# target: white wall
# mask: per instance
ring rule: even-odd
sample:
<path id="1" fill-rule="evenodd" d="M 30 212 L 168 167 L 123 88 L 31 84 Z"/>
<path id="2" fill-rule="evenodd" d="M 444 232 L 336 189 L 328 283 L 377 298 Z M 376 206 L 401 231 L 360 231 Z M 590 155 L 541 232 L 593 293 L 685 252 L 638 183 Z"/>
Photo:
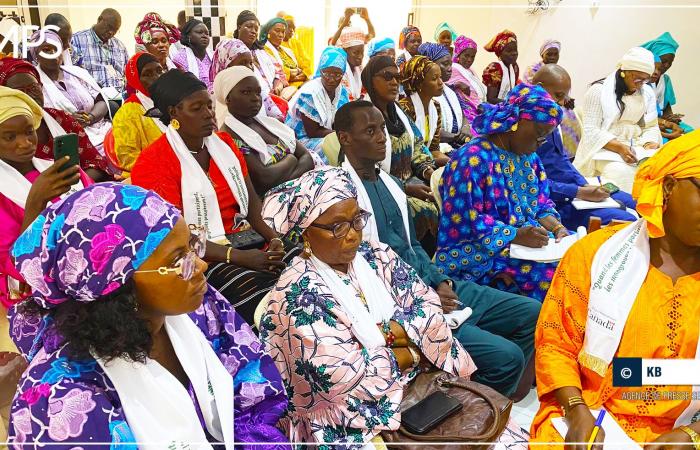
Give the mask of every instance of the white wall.
<path id="1" fill-rule="evenodd" d="M 539 60 L 539 47 L 546 38 L 554 38 L 563 42 L 560 62 L 571 74 L 573 82 L 572 94 L 581 100 L 589 83 L 605 76 L 614 70 L 617 61 L 627 49 L 656 37 L 665 31 L 670 31 L 680 45 L 675 62 L 668 74 L 672 76 L 678 101 L 675 110 L 686 114 L 686 121 L 700 127 L 700 97 L 696 92 L 696 77 L 700 68 L 700 41 L 699 37 L 700 11 L 696 2 L 685 0 L 663 1 L 653 0 L 598 0 L 599 8 L 591 8 L 593 0 L 550 0 L 550 9 L 533 16 L 526 14 L 527 0 L 479 0 L 479 5 L 470 4 L 463 0 L 416 0 L 416 24 L 421 30 L 425 39 L 432 40 L 435 27 L 445 20 L 459 32 L 474 39 L 481 47 L 473 67 L 479 74 L 488 63 L 496 59 L 494 55 L 481 49 L 498 31 L 507 28 L 517 33 L 519 44 L 519 64 L 522 71 L 529 65 Z M 668 7 L 672 3 L 680 7 Z"/>

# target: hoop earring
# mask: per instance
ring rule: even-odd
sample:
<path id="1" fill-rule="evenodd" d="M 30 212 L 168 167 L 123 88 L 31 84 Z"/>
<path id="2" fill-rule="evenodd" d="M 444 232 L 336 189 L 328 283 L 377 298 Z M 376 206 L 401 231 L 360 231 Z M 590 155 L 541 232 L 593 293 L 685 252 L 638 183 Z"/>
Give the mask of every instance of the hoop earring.
<path id="1" fill-rule="evenodd" d="M 173 129 L 177 130 L 180 128 L 180 124 L 178 120 L 176 119 L 172 119 L 170 123 L 170 124 L 173 128 Z"/>
<path id="2" fill-rule="evenodd" d="M 311 257 L 312 255 L 312 250 L 308 241 L 304 240 L 303 249 L 303 253 L 304 255 L 307 259 Z"/>

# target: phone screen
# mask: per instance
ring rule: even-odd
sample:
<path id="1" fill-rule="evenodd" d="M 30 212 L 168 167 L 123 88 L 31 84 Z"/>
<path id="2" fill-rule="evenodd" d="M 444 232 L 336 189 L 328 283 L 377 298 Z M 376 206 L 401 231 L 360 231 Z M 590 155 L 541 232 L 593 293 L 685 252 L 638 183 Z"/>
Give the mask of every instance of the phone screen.
<path id="1" fill-rule="evenodd" d="M 64 171 L 72 166 L 77 166 L 80 164 L 78 144 L 78 135 L 74 133 L 64 135 L 55 137 L 53 146 L 54 160 L 57 161 L 67 156 L 69 157 L 69 161 L 61 167 L 60 171 Z"/>

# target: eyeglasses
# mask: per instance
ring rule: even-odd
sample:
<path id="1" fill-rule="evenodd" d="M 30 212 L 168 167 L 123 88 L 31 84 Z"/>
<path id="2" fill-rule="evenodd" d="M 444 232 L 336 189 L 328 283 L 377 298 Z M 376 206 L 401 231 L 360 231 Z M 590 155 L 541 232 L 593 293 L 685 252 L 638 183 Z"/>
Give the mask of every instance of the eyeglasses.
<path id="1" fill-rule="evenodd" d="M 394 79 L 398 82 L 400 83 L 401 81 L 401 77 L 400 73 L 394 73 L 389 71 L 385 71 L 380 73 L 375 74 L 375 76 L 380 77 L 386 81 L 388 82 Z"/>
<path id="2" fill-rule="evenodd" d="M 174 273 L 187 282 L 193 277 L 195 270 L 197 258 L 203 258 L 206 251 L 206 246 L 207 238 L 206 229 L 202 226 L 190 224 L 189 227 L 191 234 L 189 245 L 190 250 L 185 255 L 174 262 L 171 267 L 164 266 L 151 270 L 138 270 L 133 273 L 157 273 L 160 275 L 167 275 L 170 273 Z"/>
<path id="3" fill-rule="evenodd" d="M 321 76 L 326 79 L 331 80 L 337 80 L 335 81 L 342 79 L 342 78 L 344 74 L 342 73 L 336 73 L 324 71 L 321 71 Z"/>
<path id="4" fill-rule="evenodd" d="M 330 225 L 312 223 L 311 226 L 333 232 L 334 239 L 343 239 L 349 232 L 351 227 L 357 231 L 363 230 L 372 214 L 366 211 L 362 211 L 350 221 L 338 222 Z"/>

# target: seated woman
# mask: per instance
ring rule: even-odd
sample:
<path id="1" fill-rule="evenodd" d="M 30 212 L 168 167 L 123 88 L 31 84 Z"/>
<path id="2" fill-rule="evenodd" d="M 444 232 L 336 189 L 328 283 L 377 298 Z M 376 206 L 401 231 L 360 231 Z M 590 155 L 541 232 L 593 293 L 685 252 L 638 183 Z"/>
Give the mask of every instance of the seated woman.
<path id="1" fill-rule="evenodd" d="M 80 160 L 80 168 L 93 180 L 97 182 L 108 180 L 112 177 L 108 172 L 108 162 L 91 143 L 85 131 L 78 121 L 66 112 L 58 109 L 44 107 L 44 96 L 36 67 L 26 61 L 10 57 L 0 59 L 0 85 L 19 90 L 30 96 L 42 109 L 41 125 L 36 131 L 37 139 L 35 157 L 50 161 L 54 161 L 53 146 L 54 137 L 64 135 L 68 133 L 74 133 L 78 135 L 78 148 Z"/>
<path id="2" fill-rule="evenodd" d="M 440 105 L 442 127 L 440 131 L 440 139 L 441 143 L 446 143 L 457 149 L 471 138 L 471 131 L 470 126 L 463 113 L 456 93 L 447 83 L 452 75 L 452 65 L 451 56 L 446 47 L 440 44 L 428 43 L 423 43 L 418 50 L 419 54 L 426 57 L 438 65 L 441 70 L 441 79 L 443 82 L 443 93 L 439 96 L 436 99 Z"/>
<path id="3" fill-rule="evenodd" d="M 215 80 L 216 75 L 223 70 L 230 67 L 239 66 L 244 66 L 254 71 L 253 56 L 250 50 L 243 42 L 235 38 L 230 39 L 224 38 L 217 46 L 214 52 L 213 61 L 210 73 L 210 79 Z M 263 108 L 261 112 L 269 117 L 274 118 L 280 121 L 284 121 L 287 109 L 287 103 L 278 97 L 279 105 L 275 99 L 269 92 L 264 89 L 263 84 L 261 84 L 263 103 Z M 213 89 L 209 93 L 213 93 Z"/>
<path id="4" fill-rule="evenodd" d="M 443 46 L 449 53 L 451 57 L 454 51 L 453 44 L 457 38 L 457 33 L 447 22 L 443 22 L 437 26 L 434 35 L 434 39 L 436 43 Z"/>
<path id="5" fill-rule="evenodd" d="M 19 236 L 46 207 L 49 202 L 56 201 L 66 193 L 74 192 L 92 183 L 88 176 L 77 167 L 72 166 L 62 171 L 60 170 L 66 163 L 66 159 L 53 163 L 35 157 L 37 142 L 36 132 L 42 120 L 42 109 L 29 96 L 20 91 L 0 86 L 0 151 L 0 304 L 6 308 L 22 299 L 26 293 L 24 278 L 14 266 L 9 250 Z"/>
<path id="6" fill-rule="evenodd" d="M 484 46 L 485 51 L 494 52 L 499 61 L 491 63 L 485 68 L 482 77 L 483 82 L 487 89 L 486 99 L 488 103 L 494 104 L 502 102 L 506 97 L 509 91 L 513 89 L 519 82 L 519 67 L 517 63 L 518 51 L 517 37 L 511 30 L 503 30 Z"/>
<path id="7" fill-rule="evenodd" d="M 388 56 L 395 60 L 396 56 L 395 43 L 393 39 L 389 38 L 377 39 L 379 38 L 374 38 L 368 43 L 367 50 L 367 55 L 370 59 L 376 56 Z"/>
<path id="8" fill-rule="evenodd" d="M 244 10 L 239 15 L 237 19 L 237 27 L 234 32 L 233 37 L 241 40 L 248 48 L 252 52 L 254 69 L 263 89 L 263 95 L 272 94 L 279 96 L 288 84 L 283 71 L 282 66 L 277 64 L 274 58 L 267 53 L 264 46 L 258 39 L 259 35 L 260 23 L 256 15 L 252 11 Z"/>
<path id="9" fill-rule="evenodd" d="M 313 159 L 305 147 L 296 138 L 293 130 L 277 120 L 259 114 L 262 102 L 260 85 L 253 71 L 246 67 L 239 66 L 226 69 L 218 74 L 214 88 L 219 129 L 229 134 L 238 148 L 243 153 L 252 182 L 258 195 L 263 196 L 268 190 L 281 183 L 298 177 L 314 167 Z"/>
<path id="10" fill-rule="evenodd" d="M 284 19 L 287 25 L 287 27 L 282 45 L 284 49 L 292 58 L 301 70 L 309 77 L 313 74 L 313 62 L 307 53 L 308 52 L 304 43 L 296 34 L 297 27 L 296 26 L 294 17 L 281 10 L 276 16 Z M 308 27 L 304 27 L 305 33 L 312 30 Z"/>
<path id="11" fill-rule="evenodd" d="M 646 85 L 655 69 L 653 55 L 647 50 L 638 47 L 630 49 L 617 64 L 618 69 L 607 77 L 592 84 L 584 97 L 583 116 L 583 135 L 574 160 L 575 167 L 586 177 L 598 176 L 613 183 L 626 192 L 631 192 L 638 161 L 637 149 L 653 150 L 659 148 L 662 141 L 657 119 L 656 98 L 652 88 Z"/>
<path id="12" fill-rule="evenodd" d="M 365 35 L 359 28 L 351 27 L 345 27 L 342 32 L 338 40 L 337 45 L 345 51 L 347 56 L 347 61 L 342 83 L 348 93 L 348 97 L 350 101 L 358 100 L 362 98 L 364 94 L 361 79 L 362 64 L 364 57 Z"/>
<path id="13" fill-rule="evenodd" d="M 387 154 L 380 166 L 383 170 L 399 179 L 403 184 L 410 208 L 410 212 L 416 231 L 417 239 L 423 243 L 427 239 L 434 242 L 437 235 L 438 211 L 435 199 L 429 187 L 430 179 L 436 166 L 431 154 L 423 142 L 422 135 L 413 121 L 409 119 L 396 102 L 398 94 L 400 72 L 393 59 L 387 56 L 378 56 L 370 59 L 362 73 L 363 84 L 373 104 L 381 111 L 385 121 L 387 138 Z M 431 248 L 435 246 L 426 242 L 426 247 Z"/>
<path id="14" fill-rule="evenodd" d="M 444 166 L 451 159 L 441 151 L 440 138 L 442 128 L 441 107 L 435 99 L 443 94 L 443 84 L 440 66 L 431 61 L 427 58 L 419 55 L 414 57 L 403 66 L 401 77 L 403 81 L 403 87 L 407 97 L 400 99 L 399 104 L 402 109 L 420 131 L 423 143 L 429 150 L 438 167 Z"/>
<path id="15" fill-rule="evenodd" d="M 308 75 L 303 72 L 298 65 L 292 51 L 282 46 L 287 30 L 287 24 L 285 20 L 281 18 L 273 18 L 261 27 L 259 42 L 265 46 L 265 50 L 276 62 L 283 70 L 287 84 L 281 93 L 282 98 L 289 100 L 300 86 L 308 80 Z"/>
<path id="16" fill-rule="evenodd" d="M 439 227 L 436 263 L 444 274 L 454 279 L 471 281 L 500 288 L 504 277 L 512 279 L 521 294 L 543 301 L 557 264 L 522 260 L 509 257 L 509 245 L 513 243 L 535 248 L 546 246 L 550 236 L 558 240 L 568 235 L 549 196 L 549 186 L 541 161 L 535 152 L 542 141 L 561 122 L 562 110 L 542 87 L 520 84 L 510 92 L 505 102 L 497 105 L 482 104 L 483 112 L 473 122 L 474 130 L 479 136 L 457 150 L 440 181 L 440 192 L 443 204 Z"/>
<path id="17" fill-rule="evenodd" d="M 455 49 L 452 60 L 452 74 L 446 84 L 452 88 L 457 95 L 462 110 L 467 122 L 470 124 L 476 116 L 478 112 L 478 106 L 486 100 L 487 89 L 481 80 L 471 68 L 476 56 L 477 50 L 477 46 L 476 42 L 469 38 L 464 36 L 459 36 L 456 40 L 454 45 Z"/>
<path id="18" fill-rule="evenodd" d="M 209 49 L 210 37 L 210 33 L 208 27 L 201 21 L 193 18 L 188 21 L 182 29 L 180 41 L 184 48 L 172 59 L 175 65 L 183 68 L 196 76 L 211 90 L 213 83 L 213 79 L 210 79 L 210 70 L 213 59 L 213 51 Z"/>
<path id="19" fill-rule="evenodd" d="M 45 31 L 44 36 L 44 42 L 40 45 L 30 49 L 38 65 L 39 81 L 42 85 L 44 97 L 44 106 L 65 111 L 75 118 L 85 130 L 93 146 L 98 150 L 100 154 L 104 155 L 104 137 L 112 128 L 109 115 L 109 108 L 106 100 L 102 95 L 100 87 L 90 73 L 80 67 L 73 65 L 62 65 L 62 57 L 56 58 L 46 58 L 41 53 L 50 55 L 56 51 L 58 47 L 53 43 L 60 42 L 60 37 L 52 31 Z M 41 34 L 37 31 L 32 37 L 32 43 L 40 39 Z"/>
<path id="20" fill-rule="evenodd" d="M 418 48 L 422 43 L 422 37 L 419 29 L 414 26 L 408 26 L 403 28 L 400 33 L 398 45 L 401 51 L 400 55 L 396 58 L 397 67 L 402 68 L 404 64 L 414 56 L 417 55 Z"/>
<path id="21" fill-rule="evenodd" d="M 138 23 L 134 32 L 137 53 L 144 51 L 154 56 L 165 70 L 185 67 L 187 66 L 176 66 L 170 56 L 172 52 L 170 48 L 172 44 L 180 41 L 181 37 L 181 32 L 176 26 L 165 22 L 159 14 L 152 12 L 146 14 L 141 22 Z"/>
<path id="22" fill-rule="evenodd" d="M 280 375 L 269 356 L 265 355 L 251 328 L 208 283 L 204 275 L 206 264 L 200 259 L 206 249 L 203 230 L 193 235 L 177 209 L 154 194 L 138 187 L 106 182 L 76 193 L 44 211 L 16 243 L 12 251 L 18 268 L 31 287 L 32 297 L 12 311 L 13 338 L 30 363 L 20 381 L 12 407 L 9 441 L 16 446 L 49 446 L 66 449 L 87 442 L 116 447 L 147 442 L 158 448 L 186 447 L 193 442 L 220 444 L 232 449 L 234 441 L 250 443 L 245 449 L 262 448 L 253 443 L 265 442 L 264 449 L 286 449 L 288 440 L 275 426 L 288 403 Z M 40 274 L 57 273 L 53 279 Z"/>
<path id="23" fill-rule="evenodd" d="M 332 127 L 336 110 L 349 101 L 347 91 L 341 83 L 346 66 L 347 57 L 344 51 L 335 47 L 328 47 L 322 52 L 314 78 L 303 86 L 292 99 L 289 104 L 289 113 L 285 122 L 289 127 L 293 129 L 298 139 L 312 154 L 319 163 L 328 163 L 328 159 L 320 147 L 325 137 L 333 132 Z"/>
<path id="24" fill-rule="evenodd" d="M 546 39 L 540 48 L 540 52 L 541 60 L 527 68 L 522 80 L 529 84 L 533 84 L 533 76 L 546 64 L 558 64 L 561 48 L 561 44 L 559 41 L 552 39 Z"/>
<path id="25" fill-rule="evenodd" d="M 636 175 L 633 192 L 641 218 L 632 224 L 605 228 L 588 236 L 572 246 L 560 263 L 543 306 L 536 333 L 536 364 L 538 393 L 541 404 L 532 426 L 533 442 L 588 442 L 595 420 L 589 409 L 604 408 L 631 438 L 650 450 L 693 448 L 692 441 L 697 447 L 700 424 L 693 419 L 698 410 L 693 386 L 674 386 L 669 393 L 668 386 L 614 387 L 611 361 L 617 357 L 634 357 L 654 359 L 698 359 L 698 319 L 700 312 L 700 236 L 697 231 L 700 227 L 700 132 L 695 131 L 670 142 L 642 165 Z M 552 420 L 565 414 L 569 431 L 564 438 L 552 427 Z M 596 440 L 602 444 L 606 431 L 603 427 Z"/>
<path id="26" fill-rule="evenodd" d="M 149 89 L 153 82 L 163 74 L 163 66 L 152 54 L 141 52 L 131 57 L 126 66 L 125 71 L 127 89 L 131 94 L 113 117 L 114 154 L 118 168 L 123 171 L 122 176 L 128 176 L 141 152 L 165 133 L 166 126 L 159 120 L 145 116 L 146 112 L 155 106 L 149 95 Z"/>
<path id="27" fill-rule="evenodd" d="M 346 171 L 338 168 L 316 169 L 274 189 L 266 198 L 263 210 L 264 220 L 279 232 L 304 242 L 304 256 L 297 257 L 284 273 L 271 296 L 267 310 L 261 321 L 261 340 L 280 371 L 290 396 L 290 408 L 281 425 L 292 441 L 312 443 L 382 443 L 377 437 L 384 430 L 396 430 L 400 423 L 399 406 L 403 397 L 403 390 L 420 364 L 433 366 L 452 374 L 468 378 L 476 369 L 471 357 L 453 337 L 443 315 L 438 295 L 424 283 L 416 273 L 387 246 L 374 241 L 363 241 L 362 231 L 370 215 L 358 207 L 356 190 Z M 389 333 L 395 336 L 392 345 L 386 344 Z"/>
<path id="28" fill-rule="evenodd" d="M 192 74 L 174 69 L 165 73 L 150 86 L 151 96 L 164 124 L 169 125 L 164 135 L 142 152 L 132 170 L 132 183 L 154 191 L 179 208 L 188 224 L 206 225 L 210 243 L 205 259 L 210 265 L 206 275 L 209 283 L 221 292 L 247 321 L 252 322 L 253 312 L 262 298 L 275 284 L 281 271 L 294 254 L 285 255 L 283 243 L 277 234 L 264 223 L 260 216 L 261 203 L 250 180 L 245 159 L 227 133 L 215 132 L 216 125 L 212 102 L 205 85 Z M 257 233 L 260 247 L 268 243 L 267 250 L 256 248 L 242 250 L 229 245 L 232 240 L 240 247 L 254 246 L 255 242 L 245 245 L 245 239 L 251 233 L 239 234 L 251 228 Z"/>

